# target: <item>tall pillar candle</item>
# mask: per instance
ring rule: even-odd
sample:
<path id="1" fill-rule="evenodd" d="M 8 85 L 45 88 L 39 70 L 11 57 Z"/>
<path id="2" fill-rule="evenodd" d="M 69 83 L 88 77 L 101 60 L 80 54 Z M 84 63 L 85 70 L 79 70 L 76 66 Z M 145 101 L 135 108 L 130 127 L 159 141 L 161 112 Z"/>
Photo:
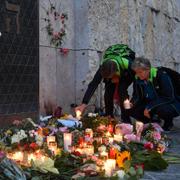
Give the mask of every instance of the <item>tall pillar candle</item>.
<path id="1" fill-rule="evenodd" d="M 64 140 L 64 149 L 65 151 L 69 151 L 69 146 L 71 146 L 72 142 L 72 134 L 70 133 L 64 133 L 64 138 L 63 136 Z"/>

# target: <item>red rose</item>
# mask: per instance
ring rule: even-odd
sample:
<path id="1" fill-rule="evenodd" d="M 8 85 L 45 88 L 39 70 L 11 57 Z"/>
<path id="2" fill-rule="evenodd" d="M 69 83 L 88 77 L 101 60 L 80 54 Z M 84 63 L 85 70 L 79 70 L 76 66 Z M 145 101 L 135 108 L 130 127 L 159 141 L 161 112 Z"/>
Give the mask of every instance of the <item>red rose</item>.
<path id="1" fill-rule="evenodd" d="M 39 147 L 38 146 L 35 142 L 32 143 L 28 146 L 34 150 L 35 150 Z"/>
<path id="2" fill-rule="evenodd" d="M 82 154 L 80 152 L 76 151 L 75 150 L 72 154 L 76 156 L 81 156 Z"/>
<path id="3" fill-rule="evenodd" d="M 144 144 L 144 148 L 148 150 L 152 150 L 154 147 L 153 143 L 149 142 L 148 142 Z"/>

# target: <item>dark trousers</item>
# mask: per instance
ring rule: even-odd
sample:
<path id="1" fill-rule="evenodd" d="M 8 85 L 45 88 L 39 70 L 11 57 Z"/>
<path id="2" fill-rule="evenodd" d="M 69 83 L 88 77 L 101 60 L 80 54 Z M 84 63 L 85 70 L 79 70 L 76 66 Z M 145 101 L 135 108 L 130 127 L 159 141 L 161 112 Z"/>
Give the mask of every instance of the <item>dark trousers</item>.
<path id="1" fill-rule="evenodd" d="M 105 92 L 104 96 L 105 106 L 105 111 L 106 115 L 111 115 L 109 116 L 114 117 L 113 113 L 114 111 L 114 103 L 113 98 L 116 86 L 115 84 L 109 81 L 107 82 L 105 82 Z M 121 100 L 120 98 L 120 100 L 119 104 L 120 102 L 121 114 L 121 120 L 122 118 L 123 122 L 128 122 L 129 124 L 130 120 L 130 119 L 127 113 L 124 108 L 123 103 Z"/>
<path id="2" fill-rule="evenodd" d="M 167 104 L 159 106 L 156 108 L 151 112 L 150 113 L 151 119 L 148 118 L 144 116 L 145 103 L 135 107 L 129 110 L 127 110 L 128 115 L 134 117 L 136 119 L 145 123 L 154 122 L 156 122 L 157 119 L 153 118 L 157 115 L 159 118 L 164 120 L 164 128 L 167 128 L 172 126 L 173 124 L 173 118 L 177 116 L 178 116 L 178 114 L 171 104 Z"/>

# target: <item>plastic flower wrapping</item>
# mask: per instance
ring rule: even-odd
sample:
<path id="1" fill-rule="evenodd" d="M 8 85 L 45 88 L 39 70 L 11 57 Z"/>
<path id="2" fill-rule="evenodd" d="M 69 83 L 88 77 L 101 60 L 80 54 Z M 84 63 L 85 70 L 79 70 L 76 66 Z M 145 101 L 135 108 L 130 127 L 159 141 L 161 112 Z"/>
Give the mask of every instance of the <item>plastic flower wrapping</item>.
<path id="1" fill-rule="evenodd" d="M 21 121 L 15 120 L 9 128 L 1 130 L 0 141 L 0 172 L 3 172 L 3 167 L 13 167 L 18 171 L 17 174 L 22 174 L 22 177 L 31 178 L 38 176 L 40 178 L 48 179 L 52 178 L 67 179 L 76 179 L 86 177 L 96 176 L 96 178 L 107 178 L 127 179 L 131 178 L 140 179 L 146 170 L 165 170 L 170 162 L 180 162 L 180 158 L 177 156 L 172 159 L 173 155 L 169 156 L 167 154 L 171 140 L 164 134 L 162 128 L 156 123 L 144 124 L 142 122 L 136 121 L 132 124 L 121 123 L 112 118 L 102 117 L 97 114 L 90 113 L 89 115 L 78 120 L 71 115 L 65 115 L 56 117 L 50 116 L 36 123 L 32 119 L 28 118 Z M 15 170 L 9 168 L 7 173 L 0 175 L 4 178 L 9 178 L 11 172 Z M 18 168 L 20 165 L 22 169 L 16 169 L 16 164 Z M 74 121 L 78 121 L 80 123 L 72 123 Z M 71 121 L 71 126 L 67 123 Z"/>

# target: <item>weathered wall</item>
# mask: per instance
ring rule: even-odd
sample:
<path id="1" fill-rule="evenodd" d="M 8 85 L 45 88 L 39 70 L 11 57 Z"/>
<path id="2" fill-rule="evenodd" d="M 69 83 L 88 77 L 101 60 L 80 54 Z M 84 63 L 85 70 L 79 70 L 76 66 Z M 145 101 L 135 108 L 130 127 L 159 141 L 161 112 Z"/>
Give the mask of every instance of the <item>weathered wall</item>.
<path id="1" fill-rule="evenodd" d="M 66 57 L 62 57 L 59 52 L 50 46 L 47 38 L 47 34 L 40 29 L 40 93 L 41 111 L 43 111 L 44 102 L 49 100 L 53 103 L 63 105 L 68 112 L 69 104 L 74 101 L 79 104 L 86 89 L 88 83 L 92 78 L 99 65 L 101 55 L 96 50 L 102 51 L 110 45 L 117 43 L 127 43 L 137 54 L 137 56 L 143 56 L 149 58 L 153 65 L 164 65 L 180 71 L 180 1 L 178 0 L 95 0 L 61 0 L 61 8 L 63 5 L 63 11 L 67 11 L 69 18 L 67 25 L 67 38 L 63 46 L 74 49 Z M 101 86 L 92 100 L 92 103 L 99 102 L 102 98 L 102 87 Z M 40 0 L 40 19 L 43 17 L 43 11 L 41 7 L 41 4 L 48 5 L 49 0 Z M 44 27 L 42 21 L 40 20 L 40 27 Z M 56 0 L 56 7 L 60 1 Z M 48 53 L 50 54 L 48 58 Z"/>
<path id="2" fill-rule="evenodd" d="M 70 111 L 69 104 L 75 101 L 75 52 L 71 51 L 65 56 L 60 53 L 59 49 L 55 48 L 51 43 L 50 45 L 50 40 L 45 28 L 47 23 L 42 19 L 46 17 L 46 11 L 50 6 L 49 0 L 39 0 L 40 16 L 39 15 L 40 33 L 40 75 L 40 92 L 39 90 L 40 98 L 40 114 L 44 115 L 53 111 L 55 107 L 59 105 L 63 107 L 66 111 Z M 57 0 L 52 0 L 53 5 L 55 5 L 56 9 L 59 13 L 67 13 L 68 15 L 67 27 L 66 30 L 67 36 L 64 40 L 63 46 L 68 48 L 73 49 L 74 45 L 74 39 L 75 35 L 74 32 L 74 13 L 72 0 L 61 1 Z M 53 27 L 56 31 L 60 31 L 60 24 L 53 23 Z"/>

